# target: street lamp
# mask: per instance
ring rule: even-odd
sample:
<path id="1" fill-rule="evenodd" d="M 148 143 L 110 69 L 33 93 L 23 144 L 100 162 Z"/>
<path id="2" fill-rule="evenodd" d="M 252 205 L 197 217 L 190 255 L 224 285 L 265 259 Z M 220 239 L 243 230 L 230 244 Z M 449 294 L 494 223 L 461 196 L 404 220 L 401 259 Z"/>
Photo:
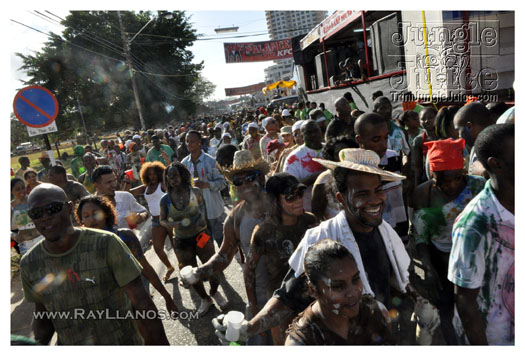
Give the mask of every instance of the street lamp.
<path id="1" fill-rule="evenodd" d="M 118 18 L 121 32 L 122 39 L 124 44 L 124 52 L 129 69 L 131 73 L 132 86 L 134 94 L 138 112 L 142 131 L 146 130 L 146 127 L 142 113 L 141 105 L 135 80 L 131 57 L 130 50 L 129 46 L 134 39 L 155 19 L 153 18 L 149 21 L 128 41 L 127 37 L 122 21 L 120 11 L 117 11 Z M 159 18 L 163 18 L 172 19 L 174 14 L 167 12 L 159 15 Z"/>

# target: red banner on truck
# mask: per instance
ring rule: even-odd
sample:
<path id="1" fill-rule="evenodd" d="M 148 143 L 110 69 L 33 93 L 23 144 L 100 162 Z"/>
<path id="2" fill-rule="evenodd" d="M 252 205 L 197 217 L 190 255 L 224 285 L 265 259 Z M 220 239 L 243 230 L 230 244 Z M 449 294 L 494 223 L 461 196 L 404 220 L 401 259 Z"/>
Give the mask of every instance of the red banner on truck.
<path id="1" fill-rule="evenodd" d="M 260 83 L 244 87 L 230 88 L 225 88 L 225 95 L 228 96 L 232 96 L 249 94 L 262 91 L 263 86 L 264 88 L 266 84 L 263 82 Z"/>
<path id="2" fill-rule="evenodd" d="M 291 39 L 282 39 L 284 40 L 279 40 L 255 42 L 231 43 L 224 43 L 225 55 L 226 63 L 254 62 L 263 61 L 268 61 L 289 58 L 293 55 Z"/>

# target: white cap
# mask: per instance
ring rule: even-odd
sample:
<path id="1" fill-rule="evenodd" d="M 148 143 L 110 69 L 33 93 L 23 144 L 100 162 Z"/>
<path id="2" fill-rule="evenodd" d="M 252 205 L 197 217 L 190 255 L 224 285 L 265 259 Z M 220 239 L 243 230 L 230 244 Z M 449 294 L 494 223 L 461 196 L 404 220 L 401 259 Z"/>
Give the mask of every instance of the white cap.
<path id="1" fill-rule="evenodd" d="M 131 138 L 134 140 L 137 139 L 141 139 L 141 136 L 139 135 L 135 135 Z"/>
<path id="2" fill-rule="evenodd" d="M 228 137 L 231 138 L 231 134 L 227 132 L 225 132 L 222 136 L 222 138 Z"/>
<path id="3" fill-rule="evenodd" d="M 257 124 L 253 122 L 251 122 L 250 124 L 249 122 L 248 129 L 253 128 L 259 129 L 257 128 L 259 128 Z"/>
<path id="4" fill-rule="evenodd" d="M 292 132 L 294 132 L 298 129 L 300 129 L 306 120 L 300 120 L 296 122 L 295 122 L 292 127 Z"/>
<path id="5" fill-rule="evenodd" d="M 223 128 L 221 124 L 216 124 L 214 128 L 215 130 L 220 129 L 222 130 Z"/>
<path id="6" fill-rule="evenodd" d="M 316 123 L 319 123 L 326 120 L 326 117 L 325 116 L 321 116 L 316 119 Z"/>
<path id="7" fill-rule="evenodd" d="M 291 116 L 291 115 L 288 109 L 283 109 L 282 114 L 282 116 Z"/>
<path id="8" fill-rule="evenodd" d="M 272 119 L 274 118 L 270 117 L 266 117 L 266 118 L 262 120 L 262 126 L 265 130 L 266 129 L 267 123 Z"/>

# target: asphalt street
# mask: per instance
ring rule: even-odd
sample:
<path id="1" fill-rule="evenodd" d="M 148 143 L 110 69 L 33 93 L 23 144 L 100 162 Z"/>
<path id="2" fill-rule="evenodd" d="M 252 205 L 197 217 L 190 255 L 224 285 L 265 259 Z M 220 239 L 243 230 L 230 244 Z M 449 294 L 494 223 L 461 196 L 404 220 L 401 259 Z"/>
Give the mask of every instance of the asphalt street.
<path id="1" fill-rule="evenodd" d="M 199 318 L 195 318 L 200 299 L 193 289 L 189 290 L 179 286 L 179 272 L 177 267 L 175 271 L 170 280 L 166 281 L 165 286 L 172 296 L 179 310 L 179 320 L 164 319 L 163 323 L 170 345 L 220 345 L 215 335 L 211 320 L 222 313 L 214 304 L 205 315 Z M 23 294 L 20 273 L 16 272 L 11 281 L 11 334 L 21 335 L 33 338 L 30 327 L 34 305 L 23 300 Z M 224 310 L 238 310 L 244 312 L 246 296 L 241 267 L 234 258 L 231 263 L 225 271 L 219 289 L 229 302 Z M 145 256 L 157 273 L 160 279 L 166 274 L 166 268 L 149 244 L 146 237 L 138 235 L 145 250 Z M 150 284 L 150 293 L 159 312 L 167 314 L 164 300 L 158 291 Z M 167 242 L 166 247 L 168 257 L 173 265 L 177 266 L 177 261 L 175 254 Z M 205 281 L 205 288 L 209 291 L 209 284 Z M 56 344 L 56 334 L 51 343 Z"/>

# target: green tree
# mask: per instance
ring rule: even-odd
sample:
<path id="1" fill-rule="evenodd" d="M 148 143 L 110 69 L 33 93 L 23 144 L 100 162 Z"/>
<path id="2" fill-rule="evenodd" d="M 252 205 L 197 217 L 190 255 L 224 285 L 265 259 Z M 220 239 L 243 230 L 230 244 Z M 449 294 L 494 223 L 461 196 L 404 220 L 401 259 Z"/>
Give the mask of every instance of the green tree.
<path id="1" fill-rule="evenodd" d="M 116 11 L 73 11 L 61 22 L 65 27 L 61 35 L 51 34 L 42 50 L 32 55 L 17 54 L 24 62 L 20 69 L 25 71 L 30 79 L 23 84 L 44 86 L 55 94 L 59 103 L 59 115 L 56 119 L 60 137 L 70 137 L 83 130 L 79 109 L 80 103 L 88 132 L 129 128 L 141 128 L 131 84 L 131 74 L 126 64 L 118 19 Z M 124 12 L 120 14 L 129 39 L 154 17 L 153 21 L 130 43 L 132 61 L 143 113 L 147 128 L 158 126 L 173 119 L 175 113 L 193 114 L 198 104 L 208 95 L 213 85 L 200 76 L 204 63 L 192 64 L 193 55 L 189 48 L 197 38 L 196 31 L 192 27 L 185 12 L 175 11 L 172 19 L 158 17 L 149 12 Z M 176 108 L 170 112 L 167 107 Z"/>

